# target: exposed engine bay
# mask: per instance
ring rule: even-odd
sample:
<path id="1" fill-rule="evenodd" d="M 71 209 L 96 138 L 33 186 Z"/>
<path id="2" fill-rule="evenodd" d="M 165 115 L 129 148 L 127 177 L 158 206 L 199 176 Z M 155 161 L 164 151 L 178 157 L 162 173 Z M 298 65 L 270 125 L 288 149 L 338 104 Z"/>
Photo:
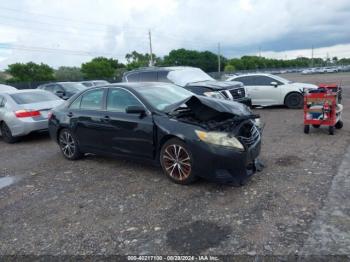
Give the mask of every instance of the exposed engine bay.
<path id="1" fill-rule="evenodd" d="M 215 131 L 231 133 L 233 135 L 248 138 L 252 135 L 252 130 L 254 127 L 254 120 L 260 118 L 260 116 L 251 112 L 249 108 L 244 105 L 230 101 L 221 101 L 218 103 L 215 99 L 193 96 L 183 102 L 171 112 L 171 115 L 180 121 L 191 124 L 195 124 L 209 131 Z"/>

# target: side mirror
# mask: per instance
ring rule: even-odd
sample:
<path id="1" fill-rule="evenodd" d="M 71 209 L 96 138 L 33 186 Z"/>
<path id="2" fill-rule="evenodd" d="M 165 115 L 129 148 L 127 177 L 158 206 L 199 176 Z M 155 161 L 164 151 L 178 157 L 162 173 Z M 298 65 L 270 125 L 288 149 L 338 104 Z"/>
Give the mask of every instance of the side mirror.
<path id="1" fill-rule="evenodd" d="M 126 109 L 126 113 L 133 114 L 138 114 L 142 115 L 146 113 L 146 111 L 144 107 L 142 106 L 128 106 Z"/>
<path id="2" fill-rule="evenodd" d="M 278 83 L 274 81 L 269 84 L 275 87 L 279 86 L 278 85 Z"/>

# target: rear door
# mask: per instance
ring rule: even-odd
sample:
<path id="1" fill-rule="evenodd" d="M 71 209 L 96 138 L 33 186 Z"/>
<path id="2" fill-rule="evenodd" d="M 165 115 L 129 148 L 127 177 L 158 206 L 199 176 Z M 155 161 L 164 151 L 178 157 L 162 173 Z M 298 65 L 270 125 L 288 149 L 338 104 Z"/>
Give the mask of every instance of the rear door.
<path id="1" fill-rule="evenodd" d="M 240 77 L 233 79 L 236 81 L 242 82 L 245 86 L 249 95 L 251 96 L 253 105 L 268 105 L 279 104 L 280 102 L 281 91 L 277 84 L 277 86 L 271 85 L 271 82 L 277 82 L 276 80 L 267 76 L 251 75 L 253 76 L 246 76 Z"/>
<path id="2" fill-rule="evenodd" d="M 108 120 L 108 127 L 105 131 L 105 135 L 109 149 L 108 149 L 111 153 L 119 155 L 125 155 L 133 157 L 150 159 L 153 158 L 154 148 L 154 127 L 152 115 L 146 113 L 145 115 L 125 113 L 128 106 L 139 106 L 144 107 L 147 112 L 147 110 L 144 105 L 140 102 L 136 96 L 126 89 L 117 87 L 115 88 L 110 88 L 107 95 L 106 112 L 106 117 Z"/>
<path id="3" fill-rule="evenodd" d="M 70 122 L 71 126 L 74 126 L 74 130 L 79 142 L 80 146 L 89 150 L 98 151 L 104 150 L 106 147 L 105 139 L 103 133 L 106 126 L 104 119 L 105 113 L 105 103 L 106 89 L 101 88 L 97 88 L 86 92 L 74 102 L 72 104 L 67 112 L 67 116 L 70 118 Z"/>

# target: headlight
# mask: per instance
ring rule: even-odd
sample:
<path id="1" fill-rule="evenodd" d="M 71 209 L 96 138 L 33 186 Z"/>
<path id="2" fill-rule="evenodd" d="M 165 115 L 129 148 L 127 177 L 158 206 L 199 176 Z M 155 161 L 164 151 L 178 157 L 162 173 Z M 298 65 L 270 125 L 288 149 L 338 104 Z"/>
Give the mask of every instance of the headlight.
<path id="1" fill-rule="evenodd" d="M 255 121 L 254 122 L 257 127 L 260 128 L 262 127 L 262 123 L 260 119 L 258 118 L 253 120 Z"/>
<path id="2" fill-rule="evenodd" d="M 200 140 L 211 144 L 229 147 L 231 147 L 243 150 L 244 148 L 243 146 L 237 138 L 228 136 L 228 133 L 216 132 L 207 132 L 196 130 L 195 131 L 196 134 Z"/>
<path id="3" fill-rule="evenodd" d="M 204 92 L 204 95 L 210 97 L 220 99 L 224 99 L 225 97 L 219 92 L 215 92 L 215 91 L 213 92 Z"/>

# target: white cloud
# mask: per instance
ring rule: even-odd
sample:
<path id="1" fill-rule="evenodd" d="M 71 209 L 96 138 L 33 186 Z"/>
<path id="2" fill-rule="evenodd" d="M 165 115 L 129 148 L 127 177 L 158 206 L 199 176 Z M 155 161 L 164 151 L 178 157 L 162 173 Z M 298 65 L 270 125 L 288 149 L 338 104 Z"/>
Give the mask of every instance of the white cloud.
<path id="1" fill-rule="evenodd" d="M 302 1 L 284 0 L 222 0 L 218 1 L 190 0 L 144 0 L 140 1 L 114 0 L 59 0 L 20 0 L 14 3 L 0 4 L 0 41 L 23 46 L 72 50 L 80 51 L 79 55 L 73 55 L 68 52 L 31 52 L 20 50 L 0 51 L 0 67 L 4 68 L 8 63 L 33 61 L 47 63 L 55 67 L 62 65 L 79 65 L 97 55 L 113 56 L 123 61 L 126 53 L 135 50 L 142 52 L 148 52 L 148 29 L 152 29 L 153 48 L 156 55 L 166 55 L 171 49 L 184 47 L 191 49 L 216 51 L 217 42 L 221 42 L 224 55 L 228 56 L 248 54 L 256 51 L 260 46 L 264 50 L 271 50 L 270 55 L 279 55 L 278 50 L 307 49 L 312 45 L 316 47 L 334 46 L 329 53 L 335 53 L 342 48 L 339 44 L 350 43 L 350 19 L 350 4 L 348 0 L 319 1 L 315 0 Z M 18 13 L 2 7 L 21 10 Z M 82 52 L 87 52 L 92 55 L 82 56 Z M 347 57 L 350 53 L 342 52 Z"/>

